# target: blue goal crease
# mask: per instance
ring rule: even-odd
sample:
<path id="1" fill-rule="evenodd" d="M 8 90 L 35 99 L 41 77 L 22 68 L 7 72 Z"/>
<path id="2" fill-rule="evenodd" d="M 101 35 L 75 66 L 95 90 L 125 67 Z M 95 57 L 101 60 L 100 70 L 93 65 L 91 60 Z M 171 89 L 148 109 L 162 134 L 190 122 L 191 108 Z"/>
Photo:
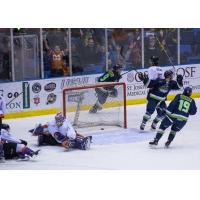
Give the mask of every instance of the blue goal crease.
<path id="1" fill-rule="evenodd" d="M 153 138 L 151 137 L 154 137 L 155 133 L 150 131 L 146 131 L 140 132 L 141 131 L 133 128 L 131 129 L 132 128 L 118 131 L 108 131 L 100 134 L 98 133 L 94 133 L 93 136 L 93 145 L 99 145 L 118 144 L 133 143 L 137 142 L 146 141 Z"/>

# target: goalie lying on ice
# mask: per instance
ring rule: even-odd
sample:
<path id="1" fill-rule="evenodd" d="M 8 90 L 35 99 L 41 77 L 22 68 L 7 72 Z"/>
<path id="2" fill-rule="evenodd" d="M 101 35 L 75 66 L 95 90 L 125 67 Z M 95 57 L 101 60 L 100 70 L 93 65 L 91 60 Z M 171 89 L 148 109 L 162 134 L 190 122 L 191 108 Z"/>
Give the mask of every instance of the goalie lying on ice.
<path id="1" fill-rule="evenodd" d="M 37 136 L 38 138 L 38 145 L 60 145 L 66 149 L 75 148 L 85 150 L 90 148 L 90 144 L 92 139 L 92 136 L 88 136 L 86 137 L 79 134 L 76 131 L 72 126 L 70 122 L 61 114 L 63 113 L 57 113 L 54 120 L 44 125 L 40 125 L 38 126 L 34 129 L 29 130 L 29 132 L 31 132 L 33 136 Z"/>

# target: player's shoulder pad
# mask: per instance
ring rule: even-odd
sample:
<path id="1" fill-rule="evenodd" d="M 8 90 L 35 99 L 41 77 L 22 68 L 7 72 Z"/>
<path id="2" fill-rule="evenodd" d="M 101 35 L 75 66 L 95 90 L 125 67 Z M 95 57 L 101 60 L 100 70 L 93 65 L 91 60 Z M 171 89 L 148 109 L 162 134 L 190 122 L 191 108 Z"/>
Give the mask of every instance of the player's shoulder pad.
<path id="1" fill-rule="evenodd" d="M 114 75 L 114 74 L 113 70 L 109 71 L 108 72 L 109 76 L 113 77 Z"/>

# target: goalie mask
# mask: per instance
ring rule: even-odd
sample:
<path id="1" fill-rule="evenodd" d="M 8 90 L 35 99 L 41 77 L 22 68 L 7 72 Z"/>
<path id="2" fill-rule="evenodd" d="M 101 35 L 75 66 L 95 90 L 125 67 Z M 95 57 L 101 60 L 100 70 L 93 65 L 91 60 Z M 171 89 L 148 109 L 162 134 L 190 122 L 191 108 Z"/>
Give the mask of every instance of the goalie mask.
<path id="1" fill-rule="evenodd" d="M 63 125 L 65 118 L 62 114 L 61 112 L 59 113 L 57 113 L 55 117 L 55 121 L 57 126 L 59 127 Z"/>

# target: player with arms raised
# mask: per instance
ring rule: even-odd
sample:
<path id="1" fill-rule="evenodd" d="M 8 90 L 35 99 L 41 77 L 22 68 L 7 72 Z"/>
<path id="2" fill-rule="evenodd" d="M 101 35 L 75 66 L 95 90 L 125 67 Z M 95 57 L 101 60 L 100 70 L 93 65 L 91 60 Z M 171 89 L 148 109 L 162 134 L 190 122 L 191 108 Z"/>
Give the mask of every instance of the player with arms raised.
<path id="1" fill-rule="evenodd" d="M 148 78 L 151 80 L 156 80 L 157 78 L 161 78 L 159 79 L 163 78 L 163 72 L 162 68 L 158 66 L 159 58 L 156 56 L 152 56 L 150 59 L 151 66 L 148 70 Z"/>
<path id="2" fill-rule="evenodd" d="M 141 123 L 140 128 L 143 131 L 147 122 L 151 117 L 151 116 L 157 108 L 157 115 L 153 122 L 151 126 L 152 129 L 156 129 L 156 126 L 158 122 L 164 118 L 165 114 L 166 105 L 165 101 L 169 92 L 172 90 L 178 90 L 182 88 L 183 86 L 183 81 L 182 83 L 183 78 L 182 75 L 178 75 L 176 81 L 171 79 L 173 79 L 173 71 L 169 70 L 166 70 L 164 74 L 164 79 L 157 78 L 156 80 L 150 80 L 146 74 L 140 73 L 139 76 L 140 80 L 142 80 L 144 84 L 147 88 L 150 88 L 148 92 L 147 99 L 147 103 L 146 112 Z"/>

